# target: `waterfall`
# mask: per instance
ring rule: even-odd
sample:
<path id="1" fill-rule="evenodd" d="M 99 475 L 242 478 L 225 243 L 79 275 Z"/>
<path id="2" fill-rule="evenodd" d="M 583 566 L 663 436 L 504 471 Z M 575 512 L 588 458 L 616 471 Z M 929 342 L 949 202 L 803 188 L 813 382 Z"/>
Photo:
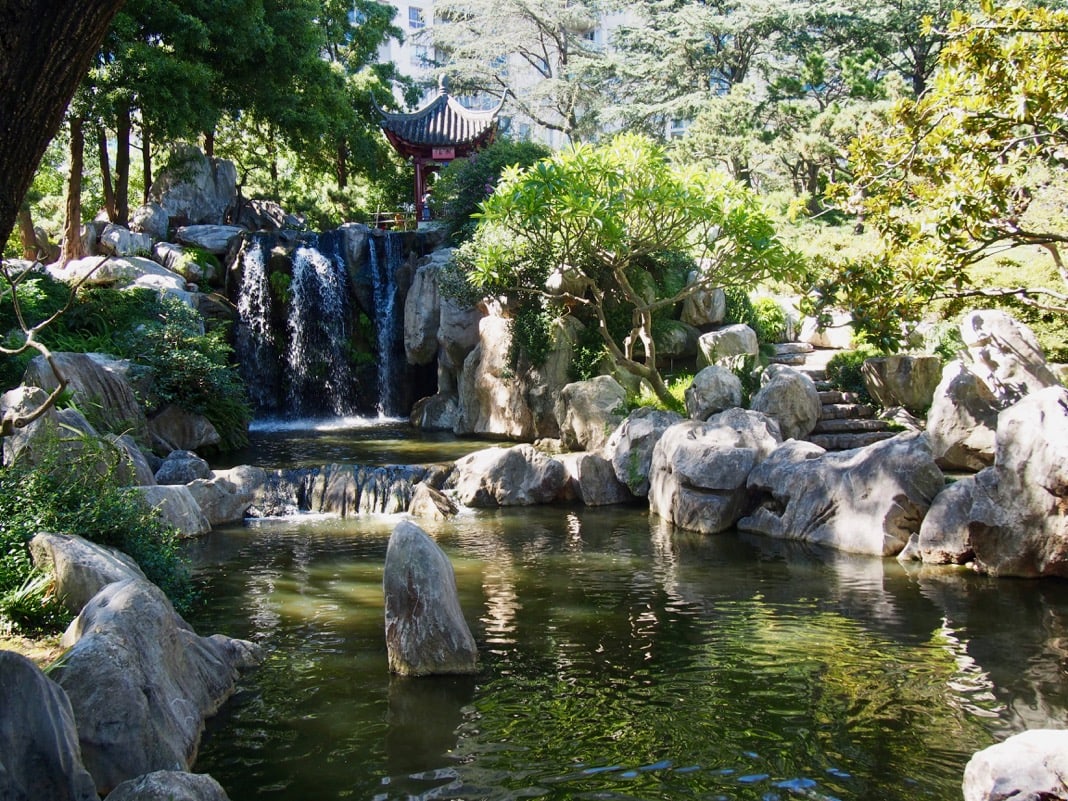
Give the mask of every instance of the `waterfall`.
<path id="1" fill-rule="evenodd" d="M 236 304 L 239 318 L 235 333 L 235 351 L 241 375 L 248 389 L 250 400 L 256 410 L 271 412 L 277 411 L 279 382 L 278 351 L 276 339 L 271 323 L 272 303 L 266 268 L 265 247 L 258 238 L 251 238 L 241 254 L 241 280 Z"/>
<path id="2" fill-rule="evenodd" d="M 371 236 L 369 247 L 369 264 L 372 281 L 375 316 L 377 355 L 378 413 L 384 417 L 402 415 L 400 386 L 403 367 L 401 319 L 398 313 L 398 289 L 395 273 L 403 257 L 400 236 L 388 233 L 383 236 Z"/>
<path id="3" fill-rule="evenodd" d="M 314 245 L 300 245 L 293 254 L 288 320 L 286 324 L 288 343 L 285 358 L 287 370 L 286 412 L 292 416 L 323 414 L 346 415 L 354 413 L 353 394 L 353 378 L 348 354 L 350 309 L 347 274 L 339 250 L 339 236 L 323 234 Z"/>

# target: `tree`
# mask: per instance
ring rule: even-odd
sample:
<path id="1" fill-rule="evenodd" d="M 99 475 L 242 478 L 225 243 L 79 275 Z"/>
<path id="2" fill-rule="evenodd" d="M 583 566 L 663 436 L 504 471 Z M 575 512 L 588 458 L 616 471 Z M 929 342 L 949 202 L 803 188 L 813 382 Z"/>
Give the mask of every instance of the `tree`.
<path id="1" fill-rule="evenodd" d="M 827 277 L 818 285 L 817 310 L 836 304 L 851 308 L 880 344 L 893 345 L 901 336 L 900 323 L 917 320 L 933 300 L 974 295 L 1014 298 L 1017 302 L 1049 312 L 1068 314 L 1068 272 L 1062 254 L 1068 231 L 1058 200 L 1050 207 L 1051 195 L 1063 192 L 1068 162 L 1068 125 L 1063 112 L 1068 106 L 1068 11 L 1013 5 L 998 9 L 986 1 L 978 14 L 954 13 L 936 73 L 923 97 L 899 101 L 884 122 L 863 131 L 852 150 L 856 179 L 838 191 L 882 236 L 882 251 L 870 262 Z M 1045 249 L 1063 286 L 974 288 L 968 271 L 981 260 L 1027 245 Z"/>
<path id="2" fill-rule="evenodd" d="M 721 174 L 668 163 L 664 150 L 645 137 L 623 133 L 602 146 L 580 145 L 558 153 L 526 169 L 508 168 L 493 194 L 483 203 L 482 222 L 467 252 L 470 282 L 483 289 L 539 298 L 552 305 L 586 310 L 592 317 L 605 347 L 617 365 L 647 382 L 665 405 L 675 404 L 657 366 L 653 319 L 658 312 L 673 308 L 692 292 L 719 286 L 752 285 L 764 279 L 784 279 L 797 265 L 795 258 L 777 239 L 771 223 L 750 192 Z M 663 259 L 670 253 L 685 253 L 697 258 L 696 279 L 669 290 L 662 278 Z M 614 308 L 624 311 L 629 329 L 622 342 L 617 341 L 610 318 Z M 553 271 L 564 279 L 546 282 Z"/>
<path id="3" fill-rule="evenodd" d="M 25 0 L 5 6 L 3 26 L 0 30 L 0 242 L 6 242 L 11 232 L 23 198 L 32 181 L 37 164 L 60 125 L 64 111 L 123 0 Z"/>
<path id="4" fill-rule="evenodd" d="M 440 64 L 448 71 L 458 92 L 483 93 L 499 96 L 507 91 L 521 113 L 539 125 L 562 134 L 569 142 L 587 139 L 599 130 L 597 94 L 592 85 L 603 56 L 595 38 L 600 12 L 598 0 L 502 0 L 447 0 L 434 4 L 435 21 L 427 27 L 421 39 L 438 54 Z"/>

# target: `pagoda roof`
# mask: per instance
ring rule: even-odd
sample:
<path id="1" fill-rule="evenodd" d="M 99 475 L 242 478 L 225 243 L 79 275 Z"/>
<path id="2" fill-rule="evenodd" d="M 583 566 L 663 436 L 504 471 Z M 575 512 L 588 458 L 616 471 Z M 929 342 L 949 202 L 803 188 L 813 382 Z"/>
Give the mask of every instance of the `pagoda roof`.
<path id="1" fill-rule="evenodd" d="M 412 113 L 400 113 L 388 112 L 375 105 L 381 117 L 380 124 L 388 137 L 399 150 L 405 144 L 405 150 L 416 148 L 455 147 L 477 144 L 495 132 L 497 116 L 506 100 L 504 96 L 496 107 L 490 110 L 476 111 L 468 109 L 448 94 L 446 84 L 442 82 L 435 98 L 422 108 Z"/>

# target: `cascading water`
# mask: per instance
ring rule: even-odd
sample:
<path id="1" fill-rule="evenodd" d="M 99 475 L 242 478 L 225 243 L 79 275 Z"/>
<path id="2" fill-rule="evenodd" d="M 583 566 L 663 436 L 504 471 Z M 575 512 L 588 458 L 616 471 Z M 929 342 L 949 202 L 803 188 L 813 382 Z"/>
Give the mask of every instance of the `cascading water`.
<path id="1" fill-rule="evenodd" d="M 287 370 L 286 411 L 293 417 L 326 413 L 342 416 L 354 413 L 352 373 L 348 355 L 350 308 L 347 273 L 340 252 L 340 237 L 334 232 L 321 234 L 316 244 L 298 246 L 293 256 L 288 319 L 286 325 L 288 344 L 285 356 Z"/>
<path id="2" fill-rule="evenodd" d="M 256 410 L 269 413 L 277 413 L 279 380 L 278 347 L 272 324 L 272 301 L 267 274 L 267 266 L 264 243 L 259 238 L 250 238 L 241 255 L 241 281 L 236 305 L 239 317 L 235 333 L 235 350 L 241 374 L 248 389 L 251 402 Z"/>
<path id="3" fill-rule="evenodd" d="M 388 233 L 382 236 L 371 237 L 369 247 L 369 264 L 372 281 L 375 312 L 377 356 L 377 379 L 379 394 L 378 411 L 381 416 L 392 417 L 402 414 L 399 389 L 401 384 L 399 372 L 403 367 L 402 342 L 397 309 L 398 305 L 398 288 L 396 280 L 396 271 L 403 256 L 399 237 L 395 234 Z"/>

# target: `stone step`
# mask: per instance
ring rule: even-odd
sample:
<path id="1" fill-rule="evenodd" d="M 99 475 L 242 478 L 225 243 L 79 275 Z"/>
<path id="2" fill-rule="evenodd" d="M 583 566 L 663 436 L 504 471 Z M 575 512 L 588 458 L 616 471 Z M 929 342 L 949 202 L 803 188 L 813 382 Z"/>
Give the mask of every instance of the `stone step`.
<path id="1" fill-rule="evenodd" d="M 797 369 L 807 375 L 819 386 L 821 382 L 826 382 L 827 376 L 825 368 L 821 366 L 813 366 L 807 363 L 797 366 Z"/>
<path id="2" fill-rule="evenodd" d="M 810 343 L 794 342 L 789 342 L 785 343 L 777 343 L 773 345 L 775 356 L 790 355 L 803 355 L 815 352 L 814 348 Z"/>
<path id="3" fill-rule="evenodd" d="M 864 419 L 875 417 L 875 409 L 872 405 L 857 403 L 823 403 L 821 420 Z"/>
<path id="4" fill-rule="evenodd" d="M 860 403 L 860 397 L 857 393 L 840 391 L 832 388 L 819 390 L 819 396 L 821 404 L 853 404 Z"/>
<path id="5" fill-rule="evenodd" d="M 873 432 L 850 433 L 832 433 L 811 435 L 808 440 L 829 451 L 840 451 L 869 446 L 875 443 L 895 436 L 895 432 L 885 431 L 871 431 Z"/>
<path id="6" fill-rule="evenodd" d="M 778 364 L 799 367 L 805 364 L 806 355 L 803 353 L 787 353 L 783 354 L 777 354 L 769 357 L 768 361 L 772 364 Z"/>
<path id="7" fill-rule="evenodd" d="M 885 431 L 889 425 L 886 421 L 875 419 L 864 419 L 848 418 L 846 419 L 825 419 L 818 422 L 813 433 L 822 434 L 876 432 Z"/>

